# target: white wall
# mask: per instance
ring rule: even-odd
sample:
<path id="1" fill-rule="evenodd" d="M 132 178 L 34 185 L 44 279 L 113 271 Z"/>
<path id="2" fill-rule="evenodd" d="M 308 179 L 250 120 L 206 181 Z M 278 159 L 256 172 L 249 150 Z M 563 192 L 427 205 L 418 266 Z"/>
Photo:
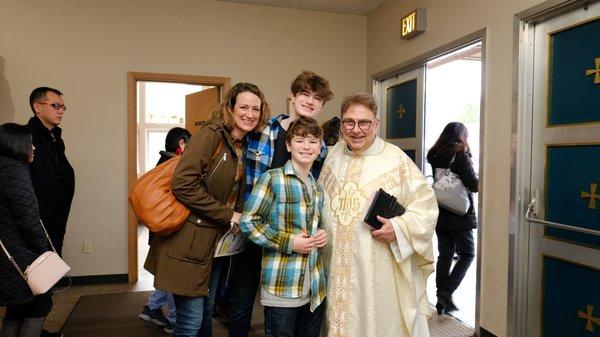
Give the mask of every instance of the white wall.
<path id="1" fill-rule="evenodd" d="M 68 107 L 62 124 L 68 157 L 76 171 L 76 193 L 68 225 L 64 254 L 75 275 L 127 274 L 126 133 L 126 71 L 135 71 L 232 77 L 232 84 L 241 81 L 253 82 L 263 89 L 275 112 L 285 112 L 285 100 L 291 80 L 303 69 L 313 70 L 330 80 L 335 96 L 334 100 L 326 105 L 322 118 L 336 114 L 344 94 L 365 89 L 366 57 L 366 17 L 319 12 L 198 0 L 163 1 L 159 0 L 95 1 L 58 0 L 50 2 L 35 0 L 0 0 L 0 123 L 11 121 L 26 123 L 31 114 L 27 102 L 30 91 L 36 86 L 47 85 L 63 90 L 65 103 Z M 83 240 L 93 241 L 93 254 L 82 254 Z"/>
<path id="2" fill-rule="evenodd" d="M 502 1 L 462 0 L 449 1 L 417 0 L 396 1 L 390 0 L 368 16 L 367 53 L 367 86 L 371 83 L 371 75 L 384 71 L 482 29 L 487 28 L 486 45 L 484 95 L 485 95 L 482 155 L 484 159 L 482 175 L 483 193 L 483 225 L 481 285 L 481 307 L 480 326 L 499 336 L 506 336 L 508 252 L 509 197 L 511 152 L 511 122 L 513 81 L 514 15 L 543 1 L 537 0 L 506 0 Z M 401 17 L 416 8 L 425 8 L 427 12 L 427 31 L 413 40 L 400 40 Z"/>

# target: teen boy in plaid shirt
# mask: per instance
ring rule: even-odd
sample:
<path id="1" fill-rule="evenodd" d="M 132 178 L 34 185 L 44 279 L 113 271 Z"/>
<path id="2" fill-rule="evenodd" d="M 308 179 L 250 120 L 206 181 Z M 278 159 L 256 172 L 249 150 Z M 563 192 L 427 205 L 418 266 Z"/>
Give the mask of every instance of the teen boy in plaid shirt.
<path id="1" fill-rule="evenodd" d="M 255 243 L 263 247 L 261 287 L 261 302 L 265 307 L 265 335 L 269 337 L 290 337 L 297 336 L 318 337 L 324 314 L 326 283 L 320 249 L 327 244 L 327 236 L 325 231 L 319 228 L 321 211 L 323 203 L 323 194 L 310 171 L 313 163 L 319 154 L 322 141 L 322 131 L 315 119 L 307 117 L 301 117 L 292 123 L 287 133 L 286 146 L 292 157 L 283 167 L 267 171 L 260 177 L 246 203 L 240 222 L 240 229 Z"/>
<path id="2" fill-rule="evenodd" d="M 290 158 L 290 154 L 286 149 L 285 141 L 290 123 L 301 116 L 316 117 L 321 111 L 325 103 L 334 98 L 326 79 L 310 71 L 302 71 L 291 83 L 291 101 L 293 108 L 289 117 L 284 114 L 271 118 L 267 126 L 260 132 L 250 133 L 247 137 L 247 149 L 245 157 L 246 166 L 245 171 L 246 185 L 243 200 L 247 200 L 254 185 L 262 174 L 270 169 L 282 167 Z M 232 298 L 231 315 L 229 325 L 229 337 L 247 337 L 250 326 L 252 312 L 260 279 L 262 248 L 249 241 L 244 251 L 236 255 L 234 261 L 234 273 L 242 277 L 233 277 L 232 286 Z M 316 180 L 318 177 L 327 152 L 327 146 L 322 142 L 320 153 L 313 165 L 311 171 Z"/>

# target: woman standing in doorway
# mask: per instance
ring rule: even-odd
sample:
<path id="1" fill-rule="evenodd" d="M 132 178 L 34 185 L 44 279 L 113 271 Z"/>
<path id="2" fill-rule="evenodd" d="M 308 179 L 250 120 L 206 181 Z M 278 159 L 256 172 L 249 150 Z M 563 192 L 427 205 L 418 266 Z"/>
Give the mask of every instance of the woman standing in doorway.
<path id="1" fill-rule="evenodd" d="M 475 255 L 473 231 L 477 226 L 477 221 L 473 201 L 472 192 L 478 192 L 478 177 L 474 170 L 467 140 L 468 132 L 464 124 L 457 122 L 448 123 L 434 145 L 428 152 L 427 159 L 431 166 L 434 174 L 437 168 L 449 169 L 459 176 L 462 182 L 469 192 L 470 207 L 465 215 L 458 215 L 439 206 L 439 215 L 436 227 L 439 254 L 436 269 L 437 307 L 438 315 L 458 310 L 452 299 L 452 295 L 462 281 Z M 458 259 L 451 272 L 451 265 L 456 252 Z"/>
<path id="2" fill-rule="evenodd" d="M 154 237 L 145 266 L 155 277 L 154 284 L 156 288 L 173 293 L 176 306 L 177 315 L 173 337 L 212 336 L 211 320 L 217 282 L 222 258 L 213 258 L 217 241 L 231 226 L 238 227 L 242 208 L 240 198 L 244 184 L 243 178 L 243 151 L 246 135 L 257 128 L 261 129 L 265 126 L 270 114 L 263 93 L 255 85 L 248 83 L 237 83 L 227 94 L 224 100 L 211 115 L 210 119 L 202 124 L 197 132 L 191 139 L 174 174 L 172 185 L 175 196 L 192 211 L 180 230 L 168 237 Z"/>

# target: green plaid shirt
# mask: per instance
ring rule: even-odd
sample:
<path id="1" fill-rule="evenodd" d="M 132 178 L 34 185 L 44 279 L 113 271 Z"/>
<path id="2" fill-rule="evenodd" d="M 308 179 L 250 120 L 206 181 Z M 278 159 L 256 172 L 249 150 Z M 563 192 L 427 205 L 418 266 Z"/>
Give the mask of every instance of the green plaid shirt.
<path id="1" fill-rule="evenodd" d="M 250 240 L 263 247 L 262 272 L 262 286 L 270 293 L 283 298 L 301 298 L 307 264 L 310 270 L 311 310 L 315 309 L 324 299 L 326 295 L 326 282 L 323 263 L 320 249 L 313 249 L 309 254 L 300 254 L 292 251 L 294 236 L 303 231 L 311 235 L 315 235 L 320 223 L 321 210 L 323 205 L 323 193 L 312 175 L 308 177 L 315 188 L 309 189 L 295 173 L 290 159 L 283 167 L 270 170 L 261 175 L 245 204 L 244 211 L 241 218 L 240 227 Z"/>

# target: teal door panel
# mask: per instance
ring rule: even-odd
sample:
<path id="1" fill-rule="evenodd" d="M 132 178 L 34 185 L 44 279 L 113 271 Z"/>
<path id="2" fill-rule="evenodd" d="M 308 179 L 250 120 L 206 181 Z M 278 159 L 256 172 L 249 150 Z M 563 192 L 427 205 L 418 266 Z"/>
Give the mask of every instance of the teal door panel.
<path id="1" fill-rule="evenodd" d="M 554 126 L 595 122 L 600 122 L 600 18 L 573 27 L 550 34 L 549 49 L 550 58 L 549 81 L 549 94 L 548 125 Z"/>
<path id="2" fill-rule="evenodd" d="M 411 138 L 416 137 L 417 105 L 417 78 L 400 84 L 395 85 L 386 89 L 386 138 L 392 139 L 399 138 Z"/>
<path id="3" fill-rule="evenodd" d="M 600 145 L 566 145 L 562 146 L 547 146 L 546 207 L 546 220 L 550 221 L 589 229 L 600 230 Z M 552 237 L 593 247 L 600 248 L 600 237 L 556 228 L 546 227 L 546 235 Z"/>
<path id="4" fill-rule="evenodd" d="M 542 321 L 542 337 L 595 337 L 600 336 L 600 292 L 597 288 L 600 284 L 600 271 L 550 257 L 544 255 L 543 262 L 543 286 Z"/>

